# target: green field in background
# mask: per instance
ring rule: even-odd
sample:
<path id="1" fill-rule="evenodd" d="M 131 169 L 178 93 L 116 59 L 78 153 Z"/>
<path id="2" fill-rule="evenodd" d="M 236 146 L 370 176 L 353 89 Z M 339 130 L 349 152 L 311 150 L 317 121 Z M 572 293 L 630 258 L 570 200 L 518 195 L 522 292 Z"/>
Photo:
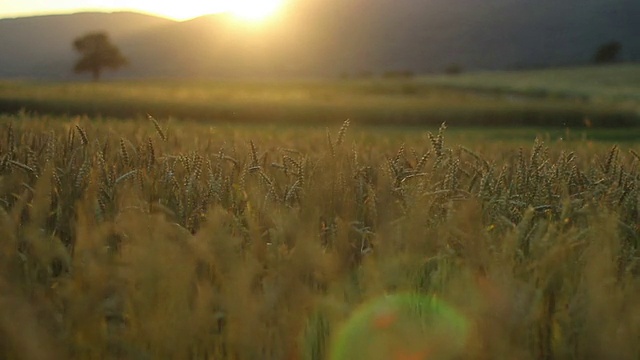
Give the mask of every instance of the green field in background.
<path id="1" fill-rule="evenodd" d="M 611 66 L 589 66 L 574 68 L 563 68 L 528 71 L 482 72 L 466 74 L 455 76 L 434 76 L 421 78 L 422 83 L 432 85 L 442 85 L 454 88 L 485 91 L 507 94 L 516 94 L 535 97 L 554 98 L 567 98 L 580 99 L 597 103 L 616 103 L 620 105 L 633 105 L 637 106 L 640 101 L 640 66 L 635 64 L 623 64 Z"/>
<path id="2" fill-rule="evenodd" d="M 454 76 L 434 76 L 409 79 L 377 79 L 262 81 L 120 81 L 97 83 L 57 83 L 18 81 L 0 81 L 0 113 L 14 113 L 23 110 L 29 113 L 65 115 L 80 115 L 127 118 L 151 114 L 157 117 L 170 117 L 210 122 L 310 124 L 323 124 L 340 122 L 348 118 L 358 124 L 436 126 L 445 121 L 450 125 L 471 126 L 548 126 L 564 128 L 611 127 L 628 127 L 640 124 L 640 65 L 620 65 L 609 67 L 502 73 L 479 73 Z"/>

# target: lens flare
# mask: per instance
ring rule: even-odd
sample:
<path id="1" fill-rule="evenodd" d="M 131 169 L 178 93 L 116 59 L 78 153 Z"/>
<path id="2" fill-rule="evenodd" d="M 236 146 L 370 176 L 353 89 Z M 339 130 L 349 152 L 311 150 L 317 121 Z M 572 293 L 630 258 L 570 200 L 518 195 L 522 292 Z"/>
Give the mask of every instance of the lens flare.
<path id="1" fill-rule="evenodd" d="M 453 308 L 435 297 L 416 294 L 395 294 L 376 299 L 360 307 L 347 321 L 334 338 L 331 349 L 330 360 L 372 359 L 370 360 L 400 360 L 451 359 L 460 356 L 464 350 L 469 330 L 468 321 Z"/>

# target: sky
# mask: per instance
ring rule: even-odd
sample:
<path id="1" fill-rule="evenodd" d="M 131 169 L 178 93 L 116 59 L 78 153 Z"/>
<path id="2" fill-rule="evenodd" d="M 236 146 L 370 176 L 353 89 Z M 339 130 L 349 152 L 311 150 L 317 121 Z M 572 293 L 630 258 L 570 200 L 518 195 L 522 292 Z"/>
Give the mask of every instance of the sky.
<path id="1" fill-rule="evenodd" d="M 230 12 L 249 19 L 257 19 L 265 17 L 278 9 L 284 0 L 158 0 L 0 0 L 0 18 L 4 18 L 51 14 L 60 14 L 85 11 L 134 11 L 157 15 L 177 20 L 185 20 L 203 15 L 222 12 Z"/>

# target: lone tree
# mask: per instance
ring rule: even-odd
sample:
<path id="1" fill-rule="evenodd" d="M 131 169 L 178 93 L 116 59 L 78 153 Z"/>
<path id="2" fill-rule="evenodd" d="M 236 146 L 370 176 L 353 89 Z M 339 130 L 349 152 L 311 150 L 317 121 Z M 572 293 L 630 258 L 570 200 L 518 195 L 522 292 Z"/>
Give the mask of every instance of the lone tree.
<path id="1" fill-rule="evenodd" d="M 93 32 L 75 39 L 73 43 L 74 47 L 82 56 L 75 65 L 74 70 L 76 73 L 91 72 L 94 81 L 99 81 L 103 69 L 107 68 L 116 70 L 128 64 L 128 60 L 124 57 L 120 51 L 110 40 L 107 34 L 103 32 Z"/>
<path id="2" fill-rule="evenodd" d="M 599 46 L 594 55 L 593 58 L 594 63 L 599 64 L 606 64 L 615 62 L 618 60 L 622 47 L 621 43 L 617 41 L 610 41 Z"/>

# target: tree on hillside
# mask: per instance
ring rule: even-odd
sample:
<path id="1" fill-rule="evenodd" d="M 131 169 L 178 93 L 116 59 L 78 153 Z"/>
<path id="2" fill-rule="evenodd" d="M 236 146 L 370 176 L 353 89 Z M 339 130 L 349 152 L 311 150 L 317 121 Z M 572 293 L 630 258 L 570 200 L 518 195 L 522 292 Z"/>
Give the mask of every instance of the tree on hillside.
<path id="1" fill-rule="evenodd" d="M 449 65 L 444 69 L 444 73 L 448 75 L 457 75 L 462 73 L 463 71 L 463 67 L 458 64 L 454 63 Z"/>
<path id="2" fill-rule="evenodd" d="M 610 41 L 599 46 L 594 55 L 593 58 L 594 63 L 599 64 L 604 64 L 616 62 L 618 60 L 622 47 L 621 43 L 617 41 Z"/>
<path id="3" fill-rule="evenodd" d="M 75 39 L 72 45 L 82 56 L 75 65 L 74 70 L 76 73 L 91 72 L 94 82 L 99 80 L 103 69 L 107 68 L 116 70 L 128 64 L 128 60 L 123 55 L 120 51 L 111 41 L 106 33 L 102 32 L 93 32 Z"/>

